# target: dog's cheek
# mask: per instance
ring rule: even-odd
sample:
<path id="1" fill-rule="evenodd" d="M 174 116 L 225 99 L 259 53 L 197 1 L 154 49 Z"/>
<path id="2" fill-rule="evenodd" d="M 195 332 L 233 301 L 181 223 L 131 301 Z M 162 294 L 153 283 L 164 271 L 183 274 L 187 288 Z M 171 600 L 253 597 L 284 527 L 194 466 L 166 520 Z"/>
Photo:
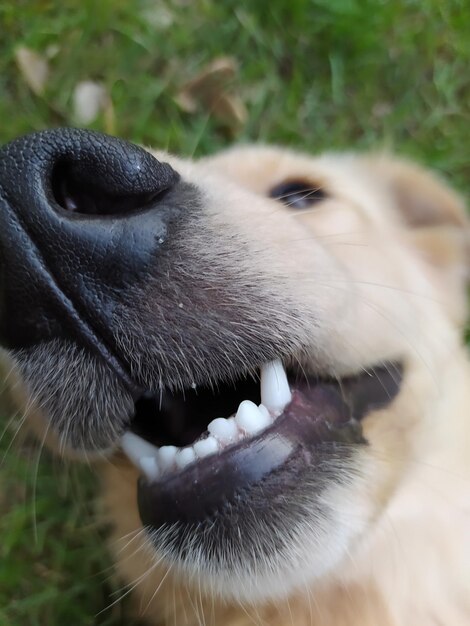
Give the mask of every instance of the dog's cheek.
<path id="1" fill-rule="evenodd" d="M 436 383 L 437 372 L 428 369 L 428 365 L 418 360 L 410 359 L 405 363 L 405 371 L 399 395 L 385 408 L 373 411 L 362 420 L 363 434 L 368 444 L 362 452 L 368 465 L 367 481 L 364 485 L 364 494 L 368 499 L 371 507 L 376 513 L 384 509 L 389 503 L 395 492 L 410 471 L 410 466 L 422 452 L 420 441 L 426 440 L 426 433 L 432 426 L 432 417 L 440 400 L 440 391 Z M 429 424 L 425 418 L 431 420 Z"/>

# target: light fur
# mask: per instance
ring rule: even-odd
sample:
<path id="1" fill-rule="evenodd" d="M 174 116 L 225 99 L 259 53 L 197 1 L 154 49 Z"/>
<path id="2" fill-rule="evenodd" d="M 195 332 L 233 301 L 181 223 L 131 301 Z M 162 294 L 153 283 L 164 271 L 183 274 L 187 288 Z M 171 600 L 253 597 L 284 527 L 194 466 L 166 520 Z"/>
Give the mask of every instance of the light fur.
<path id="1" fill-rule="evenodd" d="M 315 159 L 272 148 L 240 148 L 195 165 L 184 165 L 201 186 L 200 168 L 208 178 L 208 185 L 223 185 L 223 194 L 232 193 L 232 188 L 211 176 L 214 171 L 262 197 L 278 182 L 290 179 L 310 180 L 328 189 L 334 198 L 304 213 L 290 214 L 289 219 L 304 226 L 304 242 L 316 238 L 349 268 L 350 280 L 358 287 L 350 300 L 342 301 L 342 282 L 331 285 L 342 306 L 358 307 L 357 300 L 364 299 L 361 313 L 339 338 L 336 348 L 344 359 L 336 366 L 347 371 L 375 360 L 406 353 L 409 370 L 401 395 L 392 408 L 367 417 L 366 434 L 375 451 L 365 475 L 383 477 L 377 484 L 360 483 L 355 492 L 332 493 L 338 516 L 347 518 L 352 527 L 368 522 L 366 531 L 331 571 L 311 585 L 301 578 L 287 598 L 262 603 L 230 602 L 201 589 L 201 581 L 190 581 L 157 564 L 152 548 L 132 533 L 141 527 L 135 503 L 136 471 L 122 463 L 105 467 L 104 504 L 115 527 L 112 543 L 120 572 L 128 582 L 138 581 L 139 609 L 152 623 L 190 625 L 203 623 L 231 626 L 258 624 L 308 626 L 394 626 L 440 624 L 465 625 L 470 621 L 470 462 L 470 421 L 467 416 L 470 403 L 470 367 L 460 334 L 466 314 L 465 280 L 468 225 L 461 199 L 437 179 L 416 166 L 384 156 L 329 155 Z M 290 256 L 301 262 L 292 233 L 270 232 L 269 218 L 260 219 L 252 205 L 233 215 L 235 229 L 264 229 L 272 238 L 268 250 L 277 245 L 275 262 Z M 334 334 L 348 316 L 343 311 L 340 322 L 333 312 L 326 331 Z M 315 295 L 315 273 L 310 284 L 294 284 L 292 288 L 309 289 L 303 300 Z M 423 213 L 419 221 L 411 218 L 414 211 Z M 384 507 L 374 519 L 377 501 Z"/>

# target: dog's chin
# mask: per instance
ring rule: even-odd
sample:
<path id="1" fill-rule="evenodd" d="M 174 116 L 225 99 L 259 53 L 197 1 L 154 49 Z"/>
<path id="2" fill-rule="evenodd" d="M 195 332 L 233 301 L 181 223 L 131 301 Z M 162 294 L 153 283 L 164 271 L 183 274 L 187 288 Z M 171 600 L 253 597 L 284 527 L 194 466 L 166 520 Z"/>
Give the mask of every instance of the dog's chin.
<path id="1" fill-rule="evenodd" d="M 214 388 L 189 388 L 180 393 L 146 394 L 136 403 L 136 411 L 130 431 L 123 436 L 123 449 L 139 469 L 138 504 L 140 516 L 155 555 L 172 569 L 225 598 L 252 601 L 278 597 L 313 578 L 322 576 L 339 562 L 353 538 L 362 532 L 370 511 L 359 511 L 361 499 L 356 492 L 365 477 L 364 462 L 367 443 L 362 432 L 362 419 L 369 413 L 390 403 L 399 391 L 402 373 L 399 364 L 389 363 L 340 380 L 307 375 L 299 369 L 283 367 L 280 360 L 261 367 L 261 381 L 248 377 Z"/>

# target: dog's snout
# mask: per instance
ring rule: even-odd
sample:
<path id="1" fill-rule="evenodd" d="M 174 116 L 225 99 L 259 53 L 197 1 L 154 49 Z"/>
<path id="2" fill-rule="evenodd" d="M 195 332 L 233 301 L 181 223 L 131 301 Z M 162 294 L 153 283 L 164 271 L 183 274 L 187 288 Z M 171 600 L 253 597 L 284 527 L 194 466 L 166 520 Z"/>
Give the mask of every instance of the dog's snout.
<path id="1" fill-rule="evenodd" d="M 183 209 L 187 211 L 194 195 L 171 166 L 156 159 L 148 152 L 130 143 L 95 132 L 73 129 L 56 129 L 32 134 L 14 141 L 0 149 L 0 344 L 15 348 L 21 348 L 42 341 L 65 336 L 101 346 L 101 353 L 112 341 L 109 319 L 117 303 L 129 285 L 142 280 L 157 261 L 160 248 L 165 245 L 179 220 Z"/>

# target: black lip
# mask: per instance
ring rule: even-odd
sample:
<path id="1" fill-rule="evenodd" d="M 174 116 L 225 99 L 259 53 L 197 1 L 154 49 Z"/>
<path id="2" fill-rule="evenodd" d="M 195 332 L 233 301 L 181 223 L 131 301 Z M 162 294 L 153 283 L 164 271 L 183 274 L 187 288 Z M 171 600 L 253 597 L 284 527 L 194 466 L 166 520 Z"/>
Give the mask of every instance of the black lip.
<path id="1" fill-rule="evenodd" d="M 347 444 L 366 445 L 360 420 L 370 411 L 383 407 L 392 401 L 398 393 L 402 377 L 402 367 L 397 364 L 388 364 L 363 374 L 336 382 L 322 382 L 310 387 L 307 381 L 294 390 L 292 401 L 272 426 L 257 436 L 225 449 L 222 453 L 207 457 L 159 482 L 151 483 L 140 477 L 138 488 L 138 505 L 143 524 L 154 529 L 177 522 L 194 524 L 209 518 L 228 503 L 233 503 L 241 493 L 245 493 L 255 485 L 267 480 L 277 480 L 282 488 L 284 474 L 301 472 L 303 466 L 314 464 L 327 443 L 331 449 Z M 306 413 L 314 405 L 316 414 L 306 418 Z"/>

